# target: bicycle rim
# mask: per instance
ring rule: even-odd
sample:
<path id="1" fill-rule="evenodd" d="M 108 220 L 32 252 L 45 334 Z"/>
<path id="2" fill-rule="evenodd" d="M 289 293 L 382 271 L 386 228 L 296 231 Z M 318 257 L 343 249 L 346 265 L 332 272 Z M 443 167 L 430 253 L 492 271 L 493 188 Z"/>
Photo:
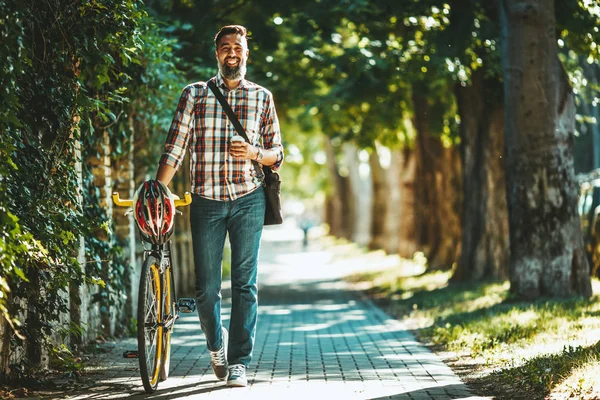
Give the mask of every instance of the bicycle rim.
<path id="1" fill-rule="evenodd" d="M 176 315 L 174 292 L 172 276 L 172 270 L 170 264 L 163 275 L 164 288 L 165 292 L 163 296 L 164 302 L 164 315 L 174 319 Z M 163 334 L 163 348 L 160 375 L 161 380 L 165 380 L 168 378 L 170 370 L 171 342 L 171 336 L 174 330 L 175 322 L 173 319 L 173 321 L 169 329 L 164 329 Z"/>
<path id="2" fill-rule="evenodd" d="M 155 391 L 158 384 L 161 360 L 163 328 L 160 325 L 161 320 L 160 305 L 161 294 L 160 281 L 159 262 L 154 256 L 148 256 L 145 260 L 140 278 L 140 282 L 138 304 L 138 354 L 140 367 L 140 371 L 144 388 L 147 393 L 151 393 Z"/>

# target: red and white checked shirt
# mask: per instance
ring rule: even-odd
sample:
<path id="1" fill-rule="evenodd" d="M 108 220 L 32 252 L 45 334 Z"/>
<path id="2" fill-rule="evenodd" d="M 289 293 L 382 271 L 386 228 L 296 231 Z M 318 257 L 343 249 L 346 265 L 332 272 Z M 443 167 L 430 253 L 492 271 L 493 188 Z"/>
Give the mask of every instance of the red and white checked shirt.
<path id="1" fill-rule="evenodd" d="M 181 166 L 187 148 L 189 147 L 191 171 L 191 191 L 205 198 L 222 201 L 234 200 L 259 188 L 262 184 L 250 160 L 236 160 L 229 155 L 230 139 L 237 134 L 234 127 L 216 98 L 205 82 L 196 82 L 184 88 L 166 140 L 165 149 L 160 161 L 177 169 Z M 249 139 L 253 145 L 276 151 L 278 160 L 270 169 L 277 170 L 281 166 L 284 156 L 279 124 L 272 94 L 267 89 L 243 79 L 235 90 L 228 90 L 220 74 L 216 78 L 216 85 L 224 95 L 244 128 Z"/>

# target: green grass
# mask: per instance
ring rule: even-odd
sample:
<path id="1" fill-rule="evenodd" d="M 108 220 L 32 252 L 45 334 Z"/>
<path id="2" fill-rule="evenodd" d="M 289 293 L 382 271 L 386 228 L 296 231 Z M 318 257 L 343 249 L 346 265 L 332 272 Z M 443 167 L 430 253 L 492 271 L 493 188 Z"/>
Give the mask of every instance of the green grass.
<path id="1" fill-rule="evenodd" d="M 477 284 L 459 284 L 449 282 L 451 272 L 435 272 L 407 278 L 402 271 L 397 269 L 379 272 L 354 275 L 347 279 L 363 288 L 368 285 L 367 293 L 392 315 L 404 320 L 412 328 L 419 339 L 439 351 L 454 353 L 459 360 L 468 359 L 471 371 L 464 376 L 485 394 L 494 394 L 501 398 L 517 398 L 542 399 L 557 390 L 574 393 L 579 391 L 578 398 L 597 398 L 598 393 L 585 397 L 581 378 L 574 377 L 593 365 L 597 368 L 600 355 L 600 299 L 597 295 L 588 300 L 581 298 L 557 299 L 542 299 L 532 302 L 517 301 L 510 296 L 508 282 L 488 282 Z M 588 387 L 600 387 L 600 376 L 595 380 L 588 377 Z M 600 284 L 594 281 L 596 287 Z"/>
<path id="2" fill-rule="evenodd" d="M 535 356 L 528 360 L 522 365 L 512 368 L 506 368 L 492 373 L 488 380 L 492 381 L 499 381 L 506 385 L 510 385 L 515 388 L 521 393 L 544 394 L 548 394 L 576 369 L 589 364 L 596 363 L 600 354 L 600 342 L 590 346 L 584 347 L 580 346 L 576 347 L 570 346 L 564 347 L 562 351 L 557 353 Z M 600 383 L 600 376 L 598 380 Z"/>

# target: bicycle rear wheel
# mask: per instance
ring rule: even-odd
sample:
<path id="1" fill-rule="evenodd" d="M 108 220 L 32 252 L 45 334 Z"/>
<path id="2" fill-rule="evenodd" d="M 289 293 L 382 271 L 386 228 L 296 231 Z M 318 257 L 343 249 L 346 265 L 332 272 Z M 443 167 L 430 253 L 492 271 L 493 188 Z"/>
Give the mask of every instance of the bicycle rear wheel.
<path id="1" fill-rule="evenodd" d="M 158 259 L 150 254 L 145 260 L 142 269 L 140 280 L 138 304 L 138 353 L 141 376 L 144 388 L 147 393 L 153 393 L 156 389 L 158 384 L 161 360 L 163 329 L 161 325 L 161 287 L 160 264 Z"/>
<path id="2" fill-rule="evenodd" d="M 171 336 L 174 330 L 176 314 L 176 309 L 174 295 L 174 286 L 172 266 L 171 267 L 170 261 L 163 275 L 163 288 L 165 292 L 162 297 L 164 301 L 163 305 L 165 318 L 165 323 L 169 325 L 163 329 L 163 347 L 160 371 L 160 379 L 165 380 L 168 378 L 170 370 L 171 342 Z"/>

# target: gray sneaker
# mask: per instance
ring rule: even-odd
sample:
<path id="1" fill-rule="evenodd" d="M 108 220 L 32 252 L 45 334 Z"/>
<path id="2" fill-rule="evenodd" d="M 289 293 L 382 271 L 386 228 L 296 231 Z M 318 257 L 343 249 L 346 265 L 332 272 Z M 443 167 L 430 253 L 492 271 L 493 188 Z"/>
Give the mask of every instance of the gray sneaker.
<path id="1" fill-rule="evenodd" d="M 225 327 L 222 327 L 222 345 L 220 349 L 216 351 L 209 351 L 210 354 L 212 367 L 215 375 L 219 380 L 225 380 L 228 376 L 227 350 L 228 342 L 228 332 Z"/>
<path id="2" fill-rule="evenodd" d="M 235 364 L 230 366 L 229 367 L 229 376 L 227 380 L 227 386 L 234 387 L 247 387 L 246 368 L 243 364 Z"/>

